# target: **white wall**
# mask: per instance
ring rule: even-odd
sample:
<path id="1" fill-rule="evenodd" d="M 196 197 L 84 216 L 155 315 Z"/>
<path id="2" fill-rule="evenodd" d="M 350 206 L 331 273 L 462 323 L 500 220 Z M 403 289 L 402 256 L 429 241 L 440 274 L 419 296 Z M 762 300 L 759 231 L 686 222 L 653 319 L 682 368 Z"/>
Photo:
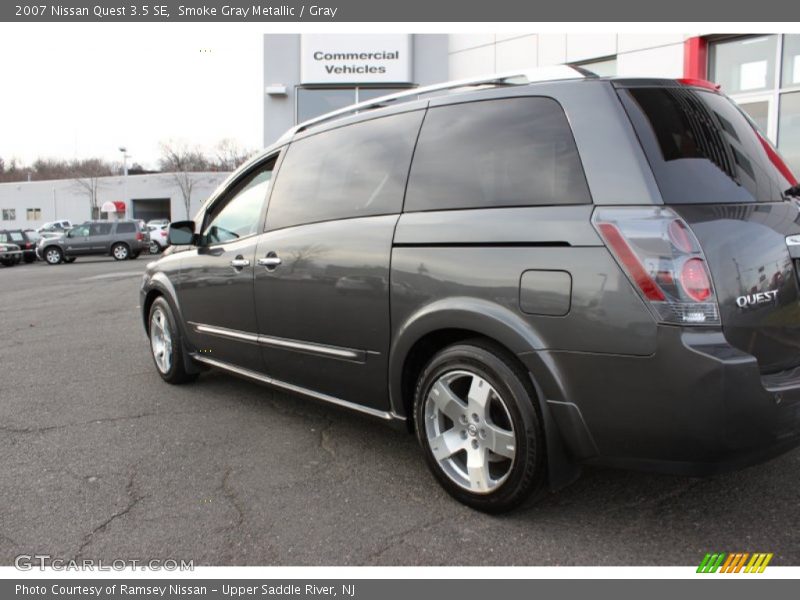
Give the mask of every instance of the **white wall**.
<path id="1" fill-rule="evenodd" d="M 0 209 L 12 208 L 16 210 L 16 221 L 0 221 L 0 229 L 13 228 L 37 228 L 45 222 L 60 219 L 68 219 L 74 222 L 80 222 L 92 218 L 89 197 L 74 180 L 53 180 L 47 181 L 0 183 Z M 126 198 L 127 217 L 132 218 L 132 199 L 144 199 L 171 198 L 171 219 L 178 220 L 187 218 L 183 197 L 171 174 L 151 174 L 147 175 L 132 175 L 127 178 L 127 185 L 123 176 L 100 178 L 98 188 L 98 207 L 107 201 L 120 201 Z M 223 180 L 227 177 L 229 173 L 190 173 L 196 182 L 193 191 L 189 218 L 193 217 L 202 204 Z M 41 208 L 41 219 L 29 221 L 26 215 L 28 208 Z"/>
<path id="2" fill-rule="evenodd" d="M 458 79 L 511 70 L 558 64 L 581 62 L 611 57 L 617 57 L 617 76 L 681 77 L 683 70 L 683 43 L 689 35 L 673 34 L 540 34 L 522 32 L 517 34 L 450 34 L 449 39 L 449 50 L 450 79 Z"/>

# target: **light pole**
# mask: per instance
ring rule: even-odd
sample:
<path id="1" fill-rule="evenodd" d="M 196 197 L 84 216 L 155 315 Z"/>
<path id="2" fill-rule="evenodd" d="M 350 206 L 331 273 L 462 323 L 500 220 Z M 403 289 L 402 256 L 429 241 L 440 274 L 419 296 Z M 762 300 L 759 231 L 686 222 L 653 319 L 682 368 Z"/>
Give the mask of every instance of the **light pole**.
<path id="1" fill-rule="evenodd" d="M 128 174 L 127 159 L 130 157 L 127 153 L 127 149 L 125 146 L 121 146 L 118 150 L 122 153 L 123 161 L 123 203 L 125 204 L 126 216 L 128 211 L 127 190 L 127 182 Z"/>

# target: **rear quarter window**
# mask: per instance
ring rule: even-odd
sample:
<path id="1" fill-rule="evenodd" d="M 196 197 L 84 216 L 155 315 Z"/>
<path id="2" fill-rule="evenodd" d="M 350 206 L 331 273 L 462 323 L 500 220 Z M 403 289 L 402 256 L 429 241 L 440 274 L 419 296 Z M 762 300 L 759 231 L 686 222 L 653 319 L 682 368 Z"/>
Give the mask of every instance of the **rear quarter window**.
<path id="1" fill-rule="evenodd" d="M 591 199 L 582 166 L 569 124 L 562 108 L 554 99 L 545 97 L 524 97 L 472 102 L 431 108 L 425 118 L 412 165 L 405 205 L 405 211 L 419 211 L 520 206 L 582 204 L 590 203 Z"/>
<path id="2" fill-rule="evenodd" d="M 117 224 L 116 234 L 136 233 L 136 223 L 127 223 L 123 222 Z"/>
<path id="3" fill-rule="evenodd" d="M 729 98 L 717 93 L 679 86 L 671 87 L 652 87 L 621 88 L 618 93 L 635 129 L 652 169 L 665 204 L 770 202 L 783 200 L 781 186 L 774 169 L 769 163 L 753 126 Z"/>

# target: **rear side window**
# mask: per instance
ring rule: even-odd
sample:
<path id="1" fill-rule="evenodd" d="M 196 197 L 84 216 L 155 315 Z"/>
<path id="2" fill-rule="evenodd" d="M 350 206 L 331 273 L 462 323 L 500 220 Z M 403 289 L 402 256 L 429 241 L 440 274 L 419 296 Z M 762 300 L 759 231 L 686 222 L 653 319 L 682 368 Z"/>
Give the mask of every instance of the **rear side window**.
<path id="1" fill-rule="evenodd" d="M 293 142 L 289 148 L 278 173 L 268 207 L 267 229 L 271 230 L 303 224 L 338 219 L 400 213 L 402 206 L 403 194 L 414 145 L 422 118 L 422 110 L 364 121 L 327 131 Z"/>
<path id="2" fill-rule="evenodd" d="M 130 233 L 136 233 L 136 227 L 135 223 L 126 222 L 122 222 L 117 224 L 117 234 Z"/>
<path id="3" fill-rule="evenodd" d="M 96 236 L 103 235 L 108 235 L 111 233 L 112 225 L 111 223 L 93 223 L 90 228 L 90 235 Z M 120 224 L 120 228 L 124 224 Z"/>
<path id="4" fill-rule="evenodd" d="M 542 97 L 525 97 L 475 102 L 431 108 L 426 116 L 414 157 L 405 204 L 405 211 L 416 211 L 542 205 L 584 204 L 592 202 L 571 130 L 563 110 L 554 99 Z"/>
<path id="5" fill-rule="evenodd" d="M 752 125 L 727 97 L 711 92 L 677 87 L 645 87 L 620 90 L 620 96 L 642 144 L 664 200 L 665 204 L 758 202 L 782 201 L 781 186 L 774 168 L 767 160 L 763 147 Z"/>

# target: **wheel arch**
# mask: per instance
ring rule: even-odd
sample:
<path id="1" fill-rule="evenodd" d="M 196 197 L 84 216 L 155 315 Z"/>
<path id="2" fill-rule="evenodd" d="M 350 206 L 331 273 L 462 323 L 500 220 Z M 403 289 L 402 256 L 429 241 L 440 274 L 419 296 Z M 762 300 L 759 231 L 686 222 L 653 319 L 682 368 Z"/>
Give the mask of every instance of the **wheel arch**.
<path id="1" fill-rule="evenodd" d="M 174 286 L 170 280 L 164 273 L 156 272 L 151 275 L 146 285 L 142 302 L 142 316 L 145 332 L 149 337 L 149 315 L 152 305 L 158 297 L 163 297 L 170 307 L 181 334 L 182 350 L 187 371 L 191 373 L 198 372 L 202 370 L 191 358 L 191 349 L 187 347 L 186 327 L 182 315 Z"/>
<path id="2" fill-rule="evenodd" d="M 581 471 L 569 455 L 558 425 L 554 419 L 540 382 L 550 382 L 561 379 L 550 361 L 536 361 L 536 367 L 530 368 L 531 361 L 522 362 L 520 355 L 529 355 L 545 348 L 541 338 L 530 324 L 508 308 L 486 300 L 462 297 L 440 300 L 421 308 L 405 320 L 395 331 L 389 357 L 389 394 L 392 411 L 406 418 L 408 429 L 413 432 L 413 396 L 419 374 L 427 363 L 438 351 L 451 344 L 479 337 L 499 346 L 530 377 L 535 393 L 532 401 L 537 403 L 546 437 L 549 488 L 558 489 L 574 481 Z"/>

